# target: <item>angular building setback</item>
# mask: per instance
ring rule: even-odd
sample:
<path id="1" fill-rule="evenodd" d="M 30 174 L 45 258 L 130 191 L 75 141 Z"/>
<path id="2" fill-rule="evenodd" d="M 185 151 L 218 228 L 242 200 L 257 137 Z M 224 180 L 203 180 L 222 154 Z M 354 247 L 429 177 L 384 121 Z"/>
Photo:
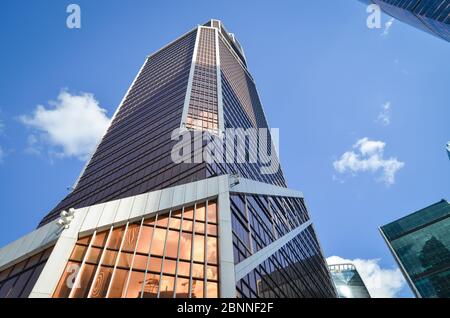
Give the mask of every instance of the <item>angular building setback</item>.
<path id="1" fill-rule="evenodd" d="M 147 58 L 113 117 L 111 124 L 82 172 L 71 193 L 44 217 L 36 230 L 0 250 L 0 297 L 131 297 L 336 297 L 336 292 L 302 194 L 287 187 L 276 153 L 254 81 L 248 70 L 245 54 L 235 35 L 227 32 L 220 21 L 213 20 L 195 28 Z M 224 148 L 218 141 L 228 139 L 231 131 L 250 135 L 260 128 L 267 133 L 266 139 L 257 136 L 258 151 L 250 147 L 250 140 L 244 135 L 244 149 Z M 199 144 L 244 160 L 202 160 L 203 148 L 197 149 Z M 180 152 L 183 161 L 174 161 L 174 150 L 181 145 Z M 258 156 L 263 148 L 270 160 Z M 186 134 L 194 138 L 184 140 Z"/>
<path id="2" fill-rule="evenodd" d="M 363 281 L 356 268 L 353 264 L 338 264 L 334 265 L 329 265 L 330 272 L 337 290 L 339 298 L 371 298 L 369 293 Z"/>
<path id="3" fill-rule="evenodd" d="M 386 225 L 380 228 L 381 233 L 416 297 L 425 298 L 450 298 L 450 204 L 447 200 L 442 200 L 434 204 Z"/>
<path id="4" fill-rule="evenodd" d="M 450 0 L 359 0 L 367 4 L 377 4 L 386 13 L 398 20 L 429 33 L 440 38 L 450 42 Z"/>

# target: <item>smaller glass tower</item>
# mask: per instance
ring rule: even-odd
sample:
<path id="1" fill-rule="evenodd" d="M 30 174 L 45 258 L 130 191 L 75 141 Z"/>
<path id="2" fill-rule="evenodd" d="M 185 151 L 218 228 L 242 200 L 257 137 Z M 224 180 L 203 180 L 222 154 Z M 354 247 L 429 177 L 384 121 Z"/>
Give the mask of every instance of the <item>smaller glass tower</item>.
<path id="1" fill-rule="evenodd" d="M 335 285 L 338 292 L 339 298 L 371 298 L 369 293 L 363 281 L 356 268 L 353 264 L 338 264 L 334 265 L 329 265 L 329 269 L 331 274 Z"/>
<path id="2" fill-rule="evenodd" d="M 415 295 L 421 298 L 450 298 L 450 203 L 444 199 L 436 203 L 400 219 L 381 227 L 380 231 Z"/>

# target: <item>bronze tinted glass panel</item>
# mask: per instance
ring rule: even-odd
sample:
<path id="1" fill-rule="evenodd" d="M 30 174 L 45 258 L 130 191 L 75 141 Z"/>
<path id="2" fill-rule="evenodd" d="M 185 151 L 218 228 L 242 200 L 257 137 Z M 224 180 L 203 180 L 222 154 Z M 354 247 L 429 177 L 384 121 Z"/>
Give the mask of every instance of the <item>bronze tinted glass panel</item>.
<path id="1" fill-rule="evenodd" d="M 190 275 L 190 262 L 187 262 L 179 261 L 177 272 L 178 275 L 186 276 L 189 277 Z"/>
<path id="2" fill-rule="evenodd" d="M 150 249 L 150 244 L 153 234 L 153 228 L 144 226 L 141 229 L 141 231 L 138 242 L 136 248 L 136 252 L 141 253 L 148 253 Z"/>
<path id="3" fill-rule="evenodd" d="M 118 250 L 120 247 L 125 229 L 125 227 L 124 226 L 117 228 L 113 229 L 113 230 L 110 235 L 107 247 L 111 249 Z"/>
<path id="4" fill-rule="evenodd" d="M 191 250 L 192 238 L 192 234 L 186 233 L 182 233 L 180 239 L 180 253 L 179 258 L 181 259 L 190 260 L 191 256 Z"/>
<path id="5" fill-rule="evenodd" d="M 126 298 L 140 298 L 142 288 L 144 280 L 144 272 L 136 271 L 132 271 L 131 273 L 127 291 L 126 294 Z"/>
<path id="6" fill-rule="evenodd" d="M 139 233 L 140 226 L 137 224 L 132 224 L 130 225 L 129 225 L 124 238 L 122 250 L 125 251 L 134 252 Z"/>
<path id="7" fill-rule="evenodd" d="M 151 246 L 151 254 L 153 255 L 157 255 L 162 256 L 164 251 L 164 245 L 167 231 L 164 229 L 156 228 L 154 232 L 152 245 Z"/>
<path id="8" fill-rule="evenodd" d="M 194 208 L 193 206 L 191 207 L 185 207 L 183 215 L 183 219 L 186 219 L 193 220 L 194 214 Z"/>
<path id="9" fill-rule="evenodd" d="M 78 288 L 73 289 L 73 293 L 71 297 L 76 298 L 86 298 L 88 295 L 89 290 L 94 277 L 96 267 L 95 265 L 85 264 L 81 269 L 79 275 L 79 277 L 77 277 L 78 282 L 77 286 Z"/>
<path id="10" fill-rule="evenodd" d="M 176 289 L 176 297 L 179 298 L 188 298 L 189 296 L 189 279 L 179 278 L 177 278 Z"/>
<path id="11" fill-rule="evenodd" d="M 207 240 L 208 247 L 207 250 L 207 262 L 211 264 L 217 264 L 217 238 L 213 237 L 208 237 Z"/>
<path id="12" fill-rule="evenodd" d="M 178 251 L 179 237 L 179 232 L 177 231 L 169 230 L 167 236 L 166 245 L 166 249 L 165 253 L 166 257 L 177 258 Z"/>
<path id="13" fill-rule="evenodd" d="M 162 261 L 162 259 L 161 258 L 151 257 L 150 260 L 149 264 L 148 271 L 157 272 L 157 273 L 161 271 Z"/>
<path id="14" fill-rule="evenodd" d="M 125 286 L 127 277 L 128 277 L 128 270 L 118 269 L 116 269 L 114 275 L 113 279 L 111 283 L 110 291 L 108 297 L 111 298 L 118 298 L 122 297 L 123 290 Z"/>
<path id="15" fill-rule="evenodd" d="M 163 275 L 161 279 L 160 286 L 159 297 L 162 298 L 172 298 L 174 293 L 174 277 L 170 276 Z"/>
<path id="16" fill-rule="evenodd" d="M 102 298 L 106 297 L 108 287 L 112 277 L 113 270 L 114 269 L 110 267 L 106 267 L 102 266 L 99 271 L 97 276 L 93 284 L 91 295 L 92 298 Z"/>
<path id="17" fill-rule="evenodd" d="M 92 246 L 99 247 L 104 247 L 106 243 L 106 241 L 108 237 L 109 231 L 104 231 L 102 232 L 96 233 L 94 240 L 92 243 Z"/>
<path id="18" fill-rule="evenodd" d="M 194 236 L 193 249 L 193 260 L 199 262 L 204 262 L 204 251 L 205 237 L 202 235 L 196 235 Z"/>
<path id="19" fill-rule="evenodd" d="M 217 298 L 218 296 L 218 284 L 214 282 L 207 282 L 206 288 L 207 290 L 207 298 Z"/>
<path id="20" fill-rule="evenodd" d="M 194 298 L 202 298 L 204 294 L 203 289 L 203 287 L 204 285 L 202 280 L 193 280 L 192 283 L 191 291 L 192 293 L 191 297 Z"/>
<path id="21" fill-rule="evenodd" d="M 145 281 L 144 290 L 142 297 L 145 298 L 156 298 L 157 296 L 158 288 L 159 284 L 160 274 L 157 274 L 147 273 Z"/>
<path id="22" fill-rule="evenodd" d="M 206 212 L 205 203 L 201 203 L 196 205 L 195 215 L 195 219 L 199 221 L 205 221 L 206 216 Z"/>
<path id="23" fill-rule="evenodd" d="M 217 205 L 215 201 L 209 201 L 208 204 L 208 223 L 217 223 Z"/>

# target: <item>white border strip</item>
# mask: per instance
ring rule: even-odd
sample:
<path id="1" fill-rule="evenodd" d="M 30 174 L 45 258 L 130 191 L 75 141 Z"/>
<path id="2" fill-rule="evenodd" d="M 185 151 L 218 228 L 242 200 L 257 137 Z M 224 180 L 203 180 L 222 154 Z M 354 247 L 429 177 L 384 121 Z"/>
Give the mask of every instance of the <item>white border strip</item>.
<path id="1" fill-rule="evenodd" d="M 180 130 L 186 129 L 186 124 L 191 96 L 193 81 L 196 64 L 197 54 L 201 28 L 202 27 L 198 26 L 197 31 L 193 54 L 192 57 L 191 65 L 188 82 L 185 98 L 181 120 L 180 126 Z"/>

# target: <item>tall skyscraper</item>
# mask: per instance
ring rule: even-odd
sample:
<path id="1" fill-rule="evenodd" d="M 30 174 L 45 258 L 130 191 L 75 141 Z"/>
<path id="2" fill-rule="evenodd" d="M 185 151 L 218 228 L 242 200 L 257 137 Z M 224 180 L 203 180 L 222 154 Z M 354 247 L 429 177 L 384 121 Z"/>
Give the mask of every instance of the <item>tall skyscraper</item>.
<path id="1" fill-rule="evenodd" d="M 450 0 L 359 0 L 367 4 L 377 4 L 386 13 L 398 20 L 436 36 L 447 41 L 450 41 Z"/>
<path id="2" fill-rule="evenodd" d="M 329 265 L 330 272 L 332 276 L 335 285 L 338 292 L 339 298 L 370 298 L 370 295 L 363 281 L 356 268 L 353 264 L 337 264 L 333 265 Z"/>
<path id="3" fill-rule="evenodd" d="M 0 250 L 0 296 L 41 297 L 319 297 L 335 297 L 336 293 L 302 194 L 287 187 L 253 78 L 248 70 L 245 54 L 235 35 L 227 32 L 220 21 L 213 20 L 195 28 L 148 57 L 114 115 L 110 126 L 77 181 L 71 193 L 43 218 L 37 230 Z"/>
<path id="4" fill-rule="evenodd" d="M 411 288 L 415 295 L 422 298 L 450 298 L 450 203 L 444 199 L 434 204 L 386 225 L 380 228 L 381 233 Z"/>

